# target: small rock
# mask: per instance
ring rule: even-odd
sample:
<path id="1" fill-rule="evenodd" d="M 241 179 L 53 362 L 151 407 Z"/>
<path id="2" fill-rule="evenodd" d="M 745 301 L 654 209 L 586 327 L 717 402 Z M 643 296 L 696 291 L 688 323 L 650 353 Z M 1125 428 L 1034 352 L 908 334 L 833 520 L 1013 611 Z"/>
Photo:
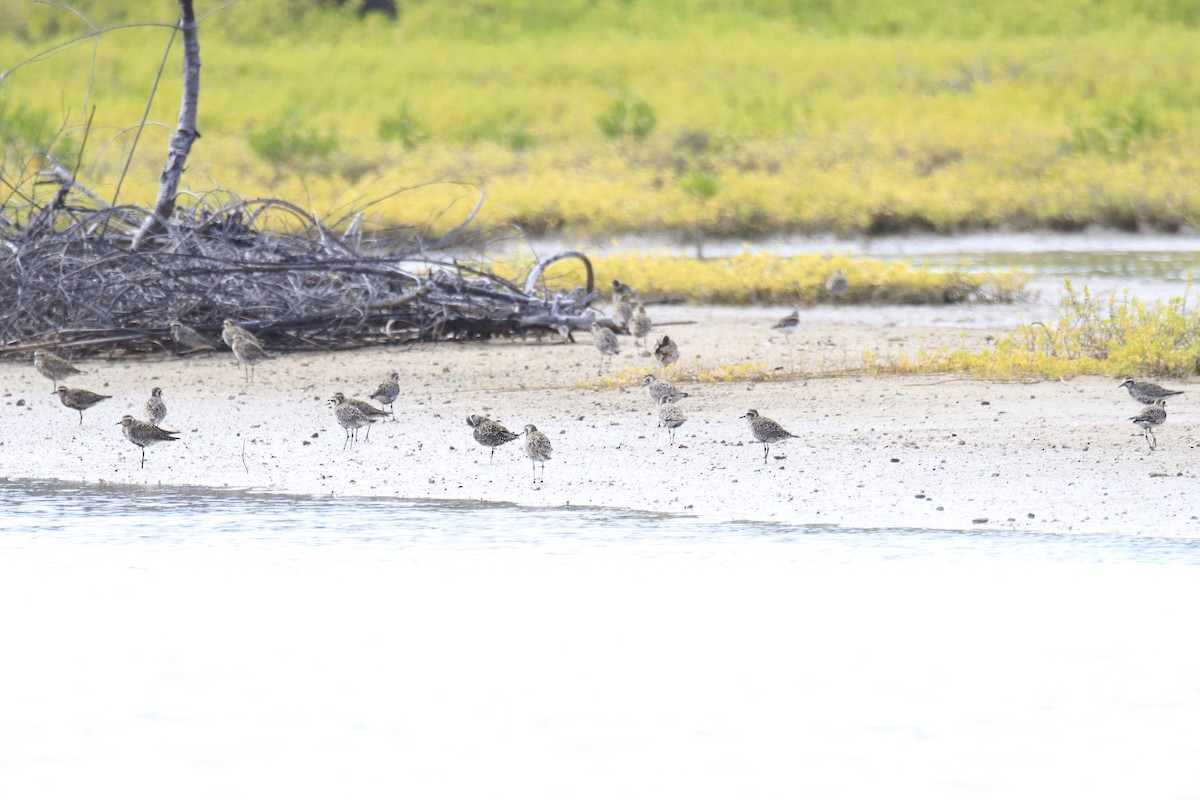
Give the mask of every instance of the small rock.
<path id="1" fill-rule="evenodd" d="M 981 518 L 976 518 L 972 520 L 972 524 L 984 524 L 988 523 L 988 518 L 984 517 L 979 517 Z"/>

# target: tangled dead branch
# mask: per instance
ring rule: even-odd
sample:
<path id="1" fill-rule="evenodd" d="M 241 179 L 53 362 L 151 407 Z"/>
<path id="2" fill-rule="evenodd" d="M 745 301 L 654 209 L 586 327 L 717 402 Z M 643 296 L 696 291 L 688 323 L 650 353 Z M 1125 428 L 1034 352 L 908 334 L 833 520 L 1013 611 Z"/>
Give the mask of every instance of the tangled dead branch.
<path id="1" fill-rule="evenodd" d="M 178 207 L 161 232 L 134 249 L 132 244 L 150 211 L 138 207 L 105 207 L 60 169 L 48 176 L 58 187 L 50 202 L 34 203 L 26 193 L 12 193 L 28 202 L 0 205 L 0 354 L 17 353 L 48 345 L 80 355 L 101 352 L 151 352 L 171 347 L 169 323 L 179 320 L 216 340 L 224 318 L 234 318 L 275 350 L 332 349 L 388 342 L 552 334 L 567 339 L 574 329 L 586 329 L 597 316 L 588 306 L 595 296 L 591 263 L 585 254 L 568 250 L 534 264 L 522 286 L 500 278 L 476 262 L 453 256 L 480 205 L 460 227 L 433 239 L 415 235 L 383 242 L 368 240 L 352 219 L 340 233 L 295 205 L 279 200 L 228 200 L 216 206 L 203 197 L 189 207 Z M 555 287 L 544 279 L 546 268 L 567 258 L 580 260 L 586 277 L 579 286 Z"/>

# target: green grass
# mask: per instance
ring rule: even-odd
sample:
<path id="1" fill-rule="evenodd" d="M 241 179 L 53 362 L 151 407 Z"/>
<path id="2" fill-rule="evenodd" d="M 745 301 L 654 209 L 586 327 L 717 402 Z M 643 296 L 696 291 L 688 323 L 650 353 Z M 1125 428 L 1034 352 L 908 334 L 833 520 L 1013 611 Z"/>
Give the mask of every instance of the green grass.
<path id="1" fill-rule="evenodd" d="M 221 186 L 244 196 L 279 195 L 323 213 L 411 186 L 428 186 L 371 205 L 368 221 L 386 227 L 430 220 L 448 228 L 474 200 L 463 182 L 487 189 L 486 223 L 573 235 L 671 232 L 749 238 L 784 232 L 879 233 L 912 230 L 955 231 L 996 227 L 1076 229 L 1088 224 L 1171 230 L 1200 220 L 1200 59 L 1194 58 L 1200 3 L 1167 0 L 1146 8 L 1132 0 L 937 2 L 933 0 L 718 0 L 405 2 L 396 24 L 304 0 L 234 4 L 202 22 L 201 137 L 189 159 L 185 187 L 199 193 Z M 66 125 L 57 148 L 66 153 L 83 145 L 83 122 L 96 109 L 80 178 L 103 196 L 122 171 L 170 31 L 160 27 L 121 30 L 16 70 L 0 86 L 0 106 L 22 131 L 3 150 L 5 181 L 15 183 L 29 154 L 61 120 Z M 0 0 L 0 70 L 87 29 L 78 17 L 62 9 L 21 0 Z M 144 132 L 121 201 L 150 203 L 178 105 L 178 44 L 149 113 L 156 125 Z M 174 21 L 174 5 L 166 0 L 92 0 L 73 4 L 96 25 L 142 20 Z M 220 3 L 204 0 L 197 11 L 213 13 Z"/>

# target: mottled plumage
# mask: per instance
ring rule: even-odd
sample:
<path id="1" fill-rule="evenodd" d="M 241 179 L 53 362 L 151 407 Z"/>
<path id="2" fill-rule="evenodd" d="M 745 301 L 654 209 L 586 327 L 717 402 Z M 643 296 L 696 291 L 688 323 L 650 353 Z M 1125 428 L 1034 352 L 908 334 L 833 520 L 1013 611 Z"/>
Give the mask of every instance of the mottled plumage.
<path id="1" fill-rule="evenodd" d="M 531 460 L 534 471 L 534 481 L 537 482 L 537 466 L 540 462 L 542 466 L 542 482 L 544 482 L 544 462 L 551 459 L 552 446 L 548 437 L 531 424 L 527 424 L 524 429 L 525 436 L 524 451 Z"/>
<path id="2" fill-rule="evenodd" d="M 764 464 L 767 460 L 770 443 L 782 441 L 789 438 L 798 438 L 771 419 L 761 416 L 756 410 L 750 409 L 742 418 L 748 419 L 753 437 L 764 444 Z"/>
<path id="3" fill-rule="evenodd" d="M 214 345 L 194 329 L 177 321 L 172 321 L 169 325 L 172 338 L 180 347 L 190 352 L 216 349 Z"/>
<path id="4" fill-rule="evenodd" d="M 665 395 L 659 402 L 658 423 L 659 427 L 665 427 L 668 431 L 670 444 L 674 443 L 675 430 L 683 425 L 687 418 L 676 404 L 671 403 Z"/>
<path id="5" fill-rule="evenodd" d="M 1164 423 L 1167 417 L 1164 398 L 1156 399 L 1136 416 L 1129 419 L 1143 429 L 1149 449 L 1154 450 L 1157 446 L 1156 438 L 1152 429 Z"/>
<path id="6" fill-rule="evenodd" d="M 156 387 L 152 389 L 150 398 L 146 401 L 145 408 L 145 414 L 148 421 L 154 425 L 159 425 L 165 417 L 167 412 L 167 408 L 162 396 L 162 392 L 161 388 Z"/>
<path id="7" fill-rule="evenodd" d="M 165 430 L 148 422 L 138 420 L 127 414 L 123 416 L 118 424 L 122 425 L 125 437 L 131 442 L 142 449 L 141 467 L 144 467 L 145 455 L 145 447 L 163 441 L 176 441 L 178 432 Z"/>
<path id="8" fill-rule="evenodd" d="M 244 369 L 247 381 L 252 383 L 255 368 L 258 363 L 271 358 L 253 338 L 234 333 L 231 340 L 231 349 Z"/>
<path id="9" fill-rule="evenodd" d="M 591 329 L 595 346 L 600 355 L 600 361 L 597 374 L 602 374 L 605 358 L 619 354 L 619 344 L 615 333 L 609 328 L 598 322 L 592 322 Z"/>
<path id="10" fill-rule="evenodd" d="M 491 420 L 485 416 L 469 415 L 466 421 L 473 429 L 473 437 L 477 442 L 486 447 L 490 448 L 489 464 L 493 458 L 495 448 L 519 438 L 519 435 L 512 432 L 499 423 Z"/>
<path id="11" fill-rule="evenodd" d="M 343 449 L 357 441 L 357 430 L 365 426 L 369 426 L 375 422 L 376 417 L 369 415 L 353 403 L 347 401 L 342 393 L 337 393 L 330 399 L 329 404 L 333 406 L 334 415 L 337 421 L 346 431 L 346 438 L 344 442 Z"/>
<path id="12" fill-rule="evenodd" d="M 399 392 L 398 372 L 392 371 L 384 381 L 380 383 L 373 393 L 369 395 L 370 399 L 378 401 L 382 407 L 384 405 L 391 407 L 391 413 L 394 419 L 394 401 L 397 399 Z"/>
<path id="13" fill-rule="evenodd" d="M 637 302 L 636 294 L 632 288 L 618 280 L 614 279 L 612 285 L 612 318 L 618 329 L 627 330 Z"/>
<path id="14" fill-rule="evenodd" d="M 1135 381 L 1131 378 L 1127 378 L 1119 385 L 1128 389 L 1130 396 L 1138 402 L 1147 405 L 1153 404 L 1155 400 L 1162 399 L 1182 394 L 1182 390 L 1169 390 L 1150 382 Z"/>
<path id="15" fill-rule="evenodd" d="M 33 364 L 39 373 L 54 382 L 54 387 L 57 391 L 59 380 L 73 374 L 81 374 L 83 373 L 66 360 L 45 351 L 38 350 L 33 353 Z"/>
<path id="16" fill-rule="evenodd" d="M 635 347 L 640 347 L 643 353 L 646 347 L 648 335 L 652 327 L 651 320 L 645 311 L 644 306 L 639 304 L 630 319 L 628 325 L 629 329 L 635 340 Z M 640 338 L 641 344 L 637 344 Z"/>
<path id="17" fill-rule="evenodd" d="M 238 325 L 231 319 L 223 319 L 222 339 L 232 350 L 235 338 L 240 337 L 248 340 L 261 348 L 263 344 L 256 336 L 246 329 Z"/>
<path id="18" fill-rule="evenodd" d="M 338 392 L 333 395 L 330 402 L 335 405 L 346 404 L 356 409 L 372 423 L 384 417 L 388 416 L 388 413 L 382 409 L 376 407 L 365 401 L 353 398 L 347 399 L 342 392 Z M 365 439 L 369 440 L 370 427 L 368 427 Z"/>
<path id="19" fill-rule="evenodd" d="M 62 404 L 68 408 L 79 411 L 80 419 L 80 425 L 82 425 L 83 411 L 112 396 L 98 394 L 84 389 L 74 389 L 59 385 L 52 394 L 57 394 Z"/>
<path id="20" fill-rule="evenodd" d="M 664 397 L 669 402 L 673 403 L 689 396 L 689 393 L 679 392 L 671 382 L 658 379 L 652 374 L 648 374 L 642 379 L 652 403 L 658 404 Z"/>
<path id="21" fill-rule="evenodd" d="M 679 357 L 679 350 L 677 344 L 666 335 L 664 334 L 657 342 L 653 352 L 654 358 L 660 366 L 666 367 L 678 361 Z"/>

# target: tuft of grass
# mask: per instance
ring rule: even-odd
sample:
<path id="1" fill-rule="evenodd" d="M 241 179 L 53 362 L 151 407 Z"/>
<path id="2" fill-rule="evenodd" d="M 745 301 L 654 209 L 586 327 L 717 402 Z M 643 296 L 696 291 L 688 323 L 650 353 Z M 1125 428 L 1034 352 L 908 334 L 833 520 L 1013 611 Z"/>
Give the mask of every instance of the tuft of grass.
<path id="1" fill-rule="evenodd" d="M 785 374 L 757 361 L 710 365 L 696 365 L 682 366 L 675 364 L 664 369 L 649 365 L 632 367 L 625 364 L 609 375 L 582 377 L 576 384 L 578 388 L 611 390 L 623 387 L 640 387 L 644 376 L 652 373 L 661 378 L 672 382 L 697 383 L 760 382 L 802 377 L 796 374 Z"/>

